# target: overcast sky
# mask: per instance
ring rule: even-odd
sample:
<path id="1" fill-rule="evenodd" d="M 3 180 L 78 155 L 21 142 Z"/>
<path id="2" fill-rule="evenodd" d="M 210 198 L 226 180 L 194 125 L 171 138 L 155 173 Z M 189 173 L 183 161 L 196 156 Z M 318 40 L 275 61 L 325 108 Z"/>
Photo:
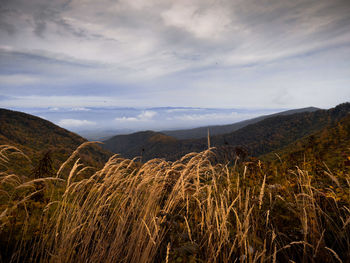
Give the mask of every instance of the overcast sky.
<path id="1" fill-rule="evenodd" d="M 0 106 L 5 108 L 56 107 L 161 107 L 165 106 L 184 107 L 264 109 L 297 108 L 309 106 L 328 108 L 350 100 L 350 0 L 324 0 L 278 0 L 274 1 L 260 0 L 101 0 L 0 0 Z"/>

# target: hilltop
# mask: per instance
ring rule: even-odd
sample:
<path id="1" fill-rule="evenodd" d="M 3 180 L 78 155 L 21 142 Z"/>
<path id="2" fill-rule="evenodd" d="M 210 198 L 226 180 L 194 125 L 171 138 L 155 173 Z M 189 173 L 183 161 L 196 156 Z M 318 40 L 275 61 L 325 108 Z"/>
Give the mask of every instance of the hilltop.
<path id="1" fill-rule="evenodd" d="M 59 164 L 65 161 L 68 157 L 78 146 L 87 141 L 87 140 L 78 135 L 60 127 L 44 119 L 28 114 L 21 112 L 4 109 L 0 109 L 0 145 L 10 145 L 18 148 L 32 160 L 34 166 L 46 153 L 50 152 L 51 157 L 55 160 L 54 166 L 57 168 Z M 91 165 L 99 165 L 105 162 L 111 154 L 107 151 L 96 145 L 92 145 L 82 152 L 83 157 L 81 161 Z"/>
<path id="2" fill-rule="evenodd" d="M 119 153 L 128 158 L 133 158 L 139 156 L 145 159 L 152 158 L 149 155 L 150 152 L 154 153 L 159 152 L 157 153 L 163 154 L 167 151 L 172 152 L 176 149 L 171 148 L 178 145 L 177 139 L 159 132 L 149 131 L 142 131 L 144 132 L 139 132 L 128 135 L 118 135 L 111 138 L 103 142 L 105 145 L 103 146 L 105 149 Z M 158 147 L 167 147 L 163 149 L 163 150 Z"/>

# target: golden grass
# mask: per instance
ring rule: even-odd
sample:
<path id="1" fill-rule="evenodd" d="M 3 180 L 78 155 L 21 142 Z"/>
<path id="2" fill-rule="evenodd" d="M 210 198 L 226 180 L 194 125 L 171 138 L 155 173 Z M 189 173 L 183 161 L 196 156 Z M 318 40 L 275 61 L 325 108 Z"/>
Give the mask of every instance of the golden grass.
<path id="1" fill-rule="evenodd" d="M 5 192 L 0 211 L 0 234 L 13 226 L 14 214 L 25 211 L 20 233 L 9 259 L 14 262 L 219 262 L 294 262 L 346 262 L 350 252 L 350 216 L 349 201 L 326 197 L 322 191 L 314 186 L 312 175 L 307 171 L 298 169 L 282 176 L 280 186 L 269 185 L 268 174 L 263 172 L 260 161 L 257 166 L 259 176 L 248 172 L 247 168 L 237 164 L 232 167 L 222 164 L 212 164 L 213 151 L 209 149 L 200 153 L 190 153 L 174 163 L 156 159 L 143 164 L 113 155 L 102 169 L 85 179 L 77 180 L 75 176 L 84 169 L 79 163 L 79 151 L 83 145 L 63 164 L 57 173 L 57 178 L 43 178 L 26 181 L 14 175 L 5 175 L 0 178 L 1 189 Z M 30 201 L 40 193 L 45 196 L 36 216 L 38 220 L 33 222 L 34 215 L 30 209 Z M 327 171 L 338 190 L 349 194 L 350 187 Z M 31 224 L 36 224 L 34 233 L 30 233 Z M 295 186 L 283 186 L 291 183 L 295 181 Z"/>

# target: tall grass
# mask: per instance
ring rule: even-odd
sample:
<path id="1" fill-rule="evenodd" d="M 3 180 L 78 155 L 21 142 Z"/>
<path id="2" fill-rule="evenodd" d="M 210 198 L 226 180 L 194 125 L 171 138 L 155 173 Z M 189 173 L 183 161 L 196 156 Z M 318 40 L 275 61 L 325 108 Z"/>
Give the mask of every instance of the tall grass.
<path id="1" fill-rule="evenodd" d="M 200 153 L 191 153 L 176 162 L 168 162 L 161 159 L 155 159 L 142 164 L 136 160 L 123 159 L 117 155 L 111 157 L 102 169 L 88 176 L 81 176 L 88 169 L 81 166 L 78 159 L 80 147 L 62 166 L 56 177 L 44 178 L 29 181 L 14 175 L 3 174 L 0 179 L 2 200 L 0 215 L 2 234 L 17 230 L 18 235 L 7 237 L 13 249 L 9 249 L 8 259 L 14 262 L 220 262 L 347 262 L 350 256 L 350 214 L 349 203 L 350 179 L 348 174 L 341 178 L 331 174 L 333 184 L 326 191 L 318 187 L 310 171 L 295 169 L 287 174 L 279 175 L 279 184 L 271 184 L 276 180 L 260 163 L 227 165 L 214 163 L 215 153 L 210 149 Z M 38 194 L 43 195 L 36 207 L 30 208 Z M 20 226 L 12 221 L 17 217 L 21 220 Z M 330 176 L 329 170 L 324 176 Z"/>

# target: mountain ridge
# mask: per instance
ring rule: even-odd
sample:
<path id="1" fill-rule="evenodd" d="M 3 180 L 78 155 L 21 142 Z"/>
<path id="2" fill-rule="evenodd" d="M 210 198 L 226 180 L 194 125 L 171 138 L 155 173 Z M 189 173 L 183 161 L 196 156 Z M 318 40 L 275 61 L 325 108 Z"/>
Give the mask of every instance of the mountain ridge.
<path id="1" fill-rule="evenodd" d="M 232 132 L 251 124 L 255 123 L 267 118 L 275 116 L 284 115 L 291 115 L 296 113 L 305 112 L 311 112 L 319 110 L 321 108 L 311 107 L 306 107 L 304 108 L 288 110 L 271 114 L 263 115 L 258 117 L 237 122 L 231 124 L 219 125 L 213 125 L 198 127 L 190 129 L 168 130 L 159 131 L 162 133 L 174 137 L 178 139 L 196 139 L 203 138 L 207 136 L 207 131 L 209 128 L 211 136 L 224 134 Z"/>
<path id="2" fill-rule="evenodd" d="M 332 124 L 318 131 L 293 142 L 285 147 L 275 152 L 269 153 L 262 158 L 263 160 L 268 161 L 278 162 L 282 160 L 288 164 L 292 168 L 301 163 L 314 166 L 313 169 L 323 163 L 333 171 L 340 171 L 344 170 L 345 166 L 350 166 L 350 112 L 338 122 Z M 308 163 L 304 163 L 306 159 Z"/>
<path id="3" fill-rule="evenodd" d="M 344 103 L 325 111 L 321 109 L 316 111 L 295 113 L 291 115 L 285 115 L 273 116 L 262 120 L 256 123 L 250 124 L 240 129 L 228 134 L 212 136 L 210 138 L 212 146 L 243 146 L 251 156 L 259 156 L 284 147 L 296 140 L 322 129 L 334 122 L 338 121 L 350 111 L 350 103 Z M 207 149 L 207 138 L 196 139 L 178 140 L 174 138 L 165 142 L 148 143 L 146 140 L 142 147 L 134 146 L 124 153 L 119 149 L 116 136 L 108 140 L 104 141 L 104 147 L 112 152 L 119 153 L 126 157 L 130 158 L 142 155 L 143 159 L 147 160 L 158 157 L 170 160 L 175 160 L 190 152 L 199 152 Z"/>

